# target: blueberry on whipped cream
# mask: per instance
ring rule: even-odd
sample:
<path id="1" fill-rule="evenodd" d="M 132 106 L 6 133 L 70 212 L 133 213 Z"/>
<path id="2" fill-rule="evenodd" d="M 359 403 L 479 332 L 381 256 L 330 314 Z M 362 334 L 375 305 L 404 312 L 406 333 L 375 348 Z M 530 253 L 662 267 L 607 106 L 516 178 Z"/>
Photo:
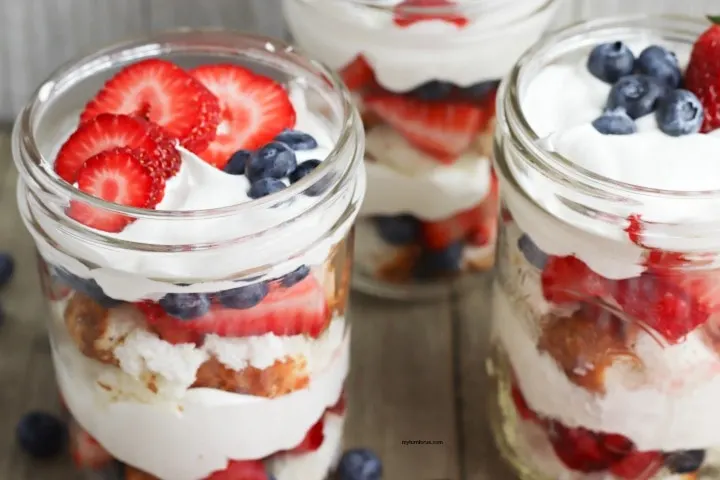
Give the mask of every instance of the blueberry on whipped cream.
<path id="1" fill-rule="evenodd" d="M 676 88 L 680 86 L 682 75 L 677 58 L 674 53 L 659 45 L 651 45 L 643 50 L 638 57 L 635 63 L 635 69 L 639 72 L 658 79 L 671 88 Z"/>
<path id="2" fill-rule="evenodd" d="M 596 46 L 591 52 L 588 58 L 587 65 L 588 69 L 594 76 L 603 81 L 612 84 L 622 77 L 632 73 L 634 67 L 635 59 L 634 55 L 627 45 L 620 41 L 609 43 L 604 43 Z"/>
<path id="3" fill-rule="evenodd" d="M 623 108 L 617 108 L 613 110 L 607 110 L 599 117 L 592 122 L 593 127 L 600 133 L 608 135 L 625 135 L 635 133 L 637 132 L 637 127 L 632 119 Z"/>
<path id="4" fill-rule="evenodd" d="M 703 107 L 700 101 L 692 92 L 682 89 L 678 89 L 667 95 L 659 104 L 656 114 L 657 124 L 661 131 L 668 135 L 675 136 L 685 135 L 699 132 L 703 121 Z"/>

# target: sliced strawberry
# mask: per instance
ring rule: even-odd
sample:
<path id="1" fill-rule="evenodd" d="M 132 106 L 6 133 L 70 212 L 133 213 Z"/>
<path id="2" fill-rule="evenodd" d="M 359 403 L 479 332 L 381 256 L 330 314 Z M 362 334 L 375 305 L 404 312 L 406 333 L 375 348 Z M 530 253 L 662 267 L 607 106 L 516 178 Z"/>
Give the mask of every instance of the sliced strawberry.
<path id="1" fill-rule="evenodd" d="M 264 464 L 261 460 L 252 460 L 240 461 L 230 460 L 225 470 L 214 472 L 204 480 L 270 480 Z"/>
<path id="2" fill-rule="evenodd" d="M 273 140 L 283 130 L 294 127 L 296 118 L 294 109 L 287 92 L 282 86 L 271 79 L 254 73 L 237 65 L 226 64 L 202 66 L 191 70 L 191 74 L 218 98 L 220 106 L 220 120 L 215 137 L 206 150 L 198 153 L 208 163 L 222 169 L 228 161 L 232 154 L 241 149 L 252 150 L 259 148 Z"/>
<path id="3" fill-rule="evenodd" d="M 337 415 L 342 415 L 346 412 L 347 404 L 347 396 L 344 390 L 343 390 L 337 403 L 326 410 L 330 413 L 333 413 Z"/>
<path id="4" fill-rule="evenodd" d="M 74 184 L 77 179 L 77 175 L 86 160 L 104 151 L 117 147 L 127 147 L 141 150 L 147 155 L 143 156 L 149 163 L 148 167 L 153 171 L 159 169 L 164 177 L 168 178 L 176 173 L 180 166 L 180 156 L 173 146 L 170 139 L 156 126 L 144 120 L 126 115 L 101 114 L 96 117 L 80 125 L 76 131 L 68 138 L 59 151 L 54 164 L 54 170 L 62 178 L 69 183 Z"/>
<path id="5" fill-rule="evenodd" d="M 715 275 L 705 272 L 678 272 L 670 275 L 660 275 L 645 273 L 640 276 L 615 282 L 611 294 L 624 313 L 659 333 L 664 339 L 673 344 L 679 342 L 690 332 L 699 326 L 705 324 L 713 313 L 720 311 L 720 282 Z"/>
<path id="6" fill-rule="evenodd" d="M 395 7 L 393 20 L 395 24 L 402 27 L 406 27 L 415 23 L 430 20 L 440 20 L 454 24 L 459 27 L 463 27 L 467 25 L 469 21 L 466 17 L 452 11 L 455 4 L 451 1 L 447 0 L 405 0 Z"/>
<path id="7" fill-rule="evenodd" d="M 219 119 L 219 105 L 217 99 L 193 77 L 179 67 L 168 61 L 157 59 L 147 59 L 126 67 L 109 80 L 102 89 L 87 105 L 81 115 L 81 122 L 86 122 L 102 113 L 124 114 L 145 118 L 160 126 L 170 135 L 179 140 L 182 145 L 193 152 L 203 151 L 214 138 Z"/>
<path id="8" fill-rule="evenodd" d="M 73 421 L 70 430 L 70 448 L 71 456 L 75 465 L 80 469 L 88 469 L 99 470 L 113 461 L 113 458 L 93 437 Z"/>
<path id="9" fill-rule="evenodd" d="M 468 149 L 486 120 L 487 113 L 480 107 L 459 102 L 430 102 L 408 96 L 387 94 L 369 95 L 364 101 L 367 108 L 396 130 L 417 148 L 426 152 L 442 164 L 452 164 L 461 153 Z"/>
<path id="10" fill-rule="evenodd" d="M 375 76 L 371 67 L 363 55 L 358 55 L 355 59 L 340 70 L 339 74 L 348 89 L 352 92 L 360 90 L 364 88 L 375 84 Z"/>
<path id="11" fill-rule="evenodd" d="M 585 299 L 604 298 L 611 290 L 612 282 L 595 273 L 580 260 L 572 256 L 561 257 L 555 256 L 549 256 L 542 273 L 541 280 L 544 296 L 550 302 L 561 304 Z"/>
<path id="12" fill-rule="evenodd" d="M 285 288 L 278 284 L 272 285 L 269 294 L 255 307 L 243 310 L 226 308 L 219 305 L 213 305 L 207 314 L 191 320 L 181 320 L 164 313 L 158 304 L 142 303 L 137 306 L 145 313 L 149 323 L 163 339 L 191 339 L 195 341 L 205 334 L 214 334 L 230 337 L 241 337 L 261 335 L 271 333 L 281 336 L 306 334 L 315 337 L 321 334 L 327 325 L 331 313 L 322 287 L 312 275 L 290 288 Z"/>
<path id="13" fill-rule="evenodd" d="M 689 63 L 685 72 L 684 84 L 686 88 L 695 94 L 702 103 L 704 111 L 704 119 L 701 130 L 704 134 L 720 127 L 720 100 L 718 96 L 720 89 L 720 17 L 709 17 L 712 24 L 703 34 L 698 37 L 693 47 Z"/>
<path id="14" fill-rule="evenodd" d="M 421 231 L 424 244 L 429 248 L 438 250 L 443 249 L 455 242 L 464 239 L 474 232 L 478 227 L 478 219 L 482 219 L 482 211 L 479 207 L 475 207 L 459 213 L 447 219 L 433 222 L 422 222 L 421 227 Z"/>
<path id="15" fill-rule="evenodd" d="M 322 418 L 312 426 L 300 444 L 289 451 L 294 453 L 305 453 L 315 451 L 320 448 L 324 440 L 324 419 Z"/>
<path id="16" fill-rule="evenodd" d="M 550 441 L 556 454 L 567 467 L 573 470 L 587 473 L 603 471 L 607 469 L 617 460 L 617 456 L 605 449 L 601 437 L 590 431 L 580 427 L 576 428 L 569 428 L 556 421 L 548 421 L 547 425 L 548 435 Z"/>
<path id="17" fill-rule="evenodd" d="M 628 480 L 649 480 L 655 477 L 656 473 L 663 467 L 663 457 L 661 453 L 657 452 L 641 452 L 633 451 L 627 455 L 618 462 L 613 464 L 610 468 L 610 472 L 621 479 Z"/>
<path id="18" fill-rule="evenodd" d="M 529 406 L 526 401 L 519 388 L 516 384 L 513 384 L 511 388 L 511 394 L 513 402 L 518 413 L 522 419 L 532 421 L 537 421 L 539 417 L 535 413 Z"/>
<path id="19" fill-rule="evenodd" d="M 125 148 L 117 148 L 99 153 L 87 160 L 79 172 L 77 180 L 78 190 L 109 202 L 137 208 L 152 208 L 162 195 L 163 183 L 146 168 L 142 152 Z M 134 220 L 130 217 L 91 206 L 84 202 L 72 200 L 67 212 L 70 217 L 83 224 L 96 229 L 111 232 L 118 232 Z"/>

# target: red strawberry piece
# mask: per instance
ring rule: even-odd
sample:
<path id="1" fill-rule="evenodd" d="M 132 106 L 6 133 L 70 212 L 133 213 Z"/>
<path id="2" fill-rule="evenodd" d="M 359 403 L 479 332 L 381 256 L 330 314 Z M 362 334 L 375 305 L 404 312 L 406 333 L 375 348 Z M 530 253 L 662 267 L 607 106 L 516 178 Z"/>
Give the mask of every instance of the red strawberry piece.
<path id="1" fill-rule="evenodd" d="M 225 470 L 214 472 L 204 480 L 269 480 L 269 478 L 264 463 L 260 460 L 237 461 L 231 460 Z"/>
<path id="2" fill-rule="evenodd" d="M 415 23 L 430 20 L 441 20 L 463 27 L 467 25 L 469 21 L 466 17 L 452 11 L 454 3 L 447 0 L 406 0 L 395 6 L 394 19 L 395 24 L 402 27 L 406 27 Z"/>
<path id="3" fill-rule="evenodd" d="M 586 473 L 606 470 L 616 458 L 604 449 L 599 437 L 592 432 L 583 428 L 568 428 L 558 422 L 550 421 L 547 426 L 549 439 L 557 456 L 570 469 Z"/>
<path id="4" fill-rule="evenodd" d="M 617 477 L 627 480 L 651 480 L 655 475 L 663 466 L 663 457 L 661 453 L 657 452 L 641 452 L 633 451 L 627 455 L 618 462 L 613 464 L 610 468 L 610 472 Z"/>
<path id="5" fill-rule="evenodd" d="M 480 107 L 459 102 L 430 102 L 408 96 L 387 94 L 368 95 L 364 102 L 366 107 L 395 129 L 417 148 L 426 152 L 442 164 L 452 164 L 461 153 L 468 149 L 487 119 L 487 113 Z"/>
<path id="6" fill-rule="evenodd" d="M 80 469 L 88 469 L 99 470 L 111 462 L 113 458 L 94 438 L 75 423 L 72 422 L 70 432 L 70 448 L 71 456 L 75 465 Z"/>
<path id="7" fill-rule="evenodd" d="M 602 434 L 602 443 L 605 449 L 610 452 L 622 456 L 629 455 L 634 449 L 634 445 L 632 441 L 622 435 L 616 434 Z"/>
<path id="8" fill-rule="evenodd" d="M 456 241 L 465 239 L 468 236 L 478 227 L 478 219 L 482 219 L 482 211 L 480 207 L 474 207 L 446 219 L 433 222 L 423 222 L 421 225 L 421 231 L 424 244 L 429 248 L 434 249 L 444 249 Z"/>
<path id="9" fill-rule="evenodd" d="M 574 302 L 582 299 L 603 298 L 610 292 L 612 282 L 595 273 L 580 260 L 572 256 L 559 257 L 550 255 L 541 275 L 541 280 L 544 296 L 549 302 L 562 303 Z"/>
<path id="10" fill-rule="evenodd" d="M 259 148 L 273 140 L 283 130 L 294 127 L 296 118 L 294 109 L 287 92 L 282 86 L 271 79 L 254 73 L 235 64 L 202 66 L 191 70 L 191 74 L 217 97 L 220 105 L 220 120 L 215 137 L 206 150 L 198 153 L 208 163 L 222 169 L 228 161 L 232 154 L 241 149 L 252 150 Z"/>
<path id="11" fill-rule="evenodd" d="M 346 412 L 347 404 L 347 396 L 344 390 L 343 390 L 337 403 L 329 408 L 328 408 L 327 412 L 333 413 L 337 415 L 342 415 Z"/>
<path id="12" fill-rule="evenodd" d="M 86 122 L 102 113 L 123 114 L 142 117 L 160 126 L 172 137 L 178 139 L 183 146 L 194 152 L 204 151 L 214 138 L 219 119 L 219 105 L 217 99 L 200 83 L 179 67 L 168 61 L 157 59 L 147 59 L 126 67 L 109 80 L 102 89 L 87 105 L 81 115 L 81 122 Z"/>
<path id="13" fill-rule="evenodd" d="M 710 17 L 712 24 L 695 42 L 685 74 L 684 84 L 686 88 L 695 94 L 701 102 L 704 108 L 704 119 L 701 130 L 704 134 L 720 127 L 720 17 Z"/>
<path id="14" fill-rule="evenodd" d="M 511 394 L 513 402 L 518 413 L 522 419 L 527 420 L 534 421 L 538 420 L 538 416 L 532 410 L 527 403 L 522 393 L 517 385 L 513 384 L 511 390 Z"/>
<path id="15" fill-rule="evenodd" d="M 77 180 L 78 190 L 109 202 L 137 208 L 152 208 L 162 196 L 164 185 L 159 177 L 152 175 L 145 165 L 142 152 L 125 148 L 117 148 L 99 153 L 87 160 L 79 172 Z M 70 217 L 83 224 L 96 229 L 111 232 L 118 232 L 134 220 L 130 217 L 91 206 L 84 202 L 72 200 L 67 212 Z"/>
<path id="16" fill-rule="evenodd" d="M 312 426 L 300 444 L 289 451 L 294 453 L 305 453 L 315 451 L 320 448 L 324 440 L 324 420 L 322 418 Z"/>
<path id="17" fill-rule="evenodd" d="M 290 288 L 285 288 L 277 284 L 272 285 L 269 294 L 257 305 L 249 309 L 233 309 L 214 304 L 206 315 L 190 320 L 181 320 L 165 314 L 156 303 L 142 303 L 137 306 L 145 313 L 149 323 L 162 338 L 166 338 L 170 341 L 180 338 L 196 340 L 205 334 L 215 334 L 230 337 L 240 337 L 262 335 L 268 333 L 285 336 L 306 334 L 315 337 L 321 334 L 327 325 L 331 313 L 322 287 L 312 275 Z"/>
<path id="18" fill-rule="evenodd" d="M 62 178 L 69 183 L 74 184 L 77 179 L 77 175 L 86 160 L 106 150 L 118 147 L 125 147 L 142 150 L 145 154 L 143 157 L 152 171 L 158 171 L 161 176 L 168 178 L 175 174 L 179 169 L 181 160 L 179 154 L 175 149 L 170 138 L 165 135 L 160 128 L 144 120 L 126 115 L 101 114 L 96 117 L 80 125 L 76 131 L 68 138 L 59 151 L 54 164 L 54 170 Z"/>
<path id="19" fill-rule="evenodd" d="M 370 66 L 363 55 L 358 55 L 355 59 L 340 70 L 339 74 L 348 89 L 353 92 L 375 84 L 375 76 L 371 66 Z"/>
<path id="20" fill-rule="evenodd" d="M 707 321 L 714 312 L 720 311 L 720 281 L 712 274 L 707 272 L 690 271 L 661 275 L 646 272 L 638 277 L 618 281 L 614 283 L 611 295 L 626 315 L 657 332 L 667 341 L 673 344 L 679 342 L 690 332 Z"/>

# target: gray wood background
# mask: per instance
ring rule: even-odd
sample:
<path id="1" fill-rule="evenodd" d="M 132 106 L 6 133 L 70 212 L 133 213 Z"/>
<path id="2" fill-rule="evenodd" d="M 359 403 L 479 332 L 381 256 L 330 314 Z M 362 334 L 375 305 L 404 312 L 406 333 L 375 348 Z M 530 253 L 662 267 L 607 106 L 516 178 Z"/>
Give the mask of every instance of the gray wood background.
<path id="1" fill-rule="evenodd" d="M 58 65 L 80 54 L 119 40 L 152 30 L 180 26 L 222 26 L 243 30 L 252 30 L 275 36 L 284 36 L 283 20 L 280 14 L 280 0 L 4 0 L 0 0 L 0 120 L 11 120 L 38 83 Z M 649 13 L 664 12 L 705 13 L 715 7 L 715 13 L 720 13 L 720 0 L 564 0 L 565 4 L 557 19 L 557 26 L 580 19 L 624 12 Z"/>

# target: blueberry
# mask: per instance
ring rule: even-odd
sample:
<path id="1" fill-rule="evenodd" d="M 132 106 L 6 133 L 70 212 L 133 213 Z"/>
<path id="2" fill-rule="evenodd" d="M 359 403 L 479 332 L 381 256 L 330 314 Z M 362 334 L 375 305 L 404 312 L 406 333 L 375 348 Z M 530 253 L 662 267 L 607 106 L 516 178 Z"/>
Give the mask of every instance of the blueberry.
<path id="1" fill-rule="evenodd" d="M 33 411 L 24 415 L 18 424 L 16 430 L 17 439 L 21 447 L 30 455 L 37 458 L 47 458 L 57 455 L 63 449 L 67 436 L 66 426 L 63 421 L 51 414 L 37 411 Z"/>
<path id="2" fill-rule="evenodd" d="M 676 88 L 680 86 L 682 75 L 677 58 L 673 53 L 661 46 L 655 45 L 648 47 L 641 52 L 635 63 L 635 67 L 638 72 L 656 78 L 666 85 L 672 88 Z"/>
<path id="3" fill-rule="evenodd" d="M 289 273 L 285 275 L 281 278 L 281 285 L 287 288 L 291 287 L 295 285 L 303 280 L 309 275 L 310 271 L 309 267 L 305 265 L 301 265 L 301 266 Z"/>
<path id="4" fill-rule="evenodd" d="M 249 150 L 237 150 L 230 158 L 227 164 L 224 166 L 223 171 L 229 174 L 236 175 L 242 175 L 245 173 L 246 165 L 250 158 L 252 154 Z"/>
<path id="5" fill-rule="evenodd" d="M 606 135 L 624 135 L 636 133 L 637 128 L 633 119 L 629 117 L 625 110 L 620 108 L 613 110 L 609 110 L 605 112 L 599 117 L 592 122 L 593 127 L 599 132 Z"/>
<path id="6" fill-rule="evenodd" d="M 0 287 L 8 283 L 11 279 L 13 275 L 14 271 L 14 260 L 10 254 L 6 253 L 0 253 Z"/>
<path id="7" fill-rule="evenodd" d="M 284 143 L 273 141 L 252 154 L 246 166 L 246 175 L 251 182 L 261 179 L 268 178 L 280 179 L 289 175 L 297 166 L 297 160 L 294 152 L 289 146 Z"/>
<path id="8" fill-rule="evenodd" d="M 420 256 L 415 267 L 415 276 L 418 278 L 431 278 L 460 271 L 464 245 L 464 242 L 455 242 L 444 249 L 434 250 L 425 250 Z"/>
<path id="9" fill-rule="evenodd" d="M 393 216 L 375 216 L 374 220 L 378 230 L 379 235 L 387 242 L 393 245 L 406 245 L 416 243 L 420 235 L 421 223 L 418 219 L 408 214 Z"/>
<path id="10" fill-rule="evenodd" d="M 318 144 L 314 137 L 306 133 L 294 130 L 285 130 L 278 135 L 275 139 L 277 141 L 286 144 L 292 149 L 296 151 L 311 150 L 317 148 Z"/>
<path id="11" fill-rule="evenodd" d="M 295 183 L 310 173 L 322 163 L 320 160 L 315 159 L 311 159 L 300 163 L 294 171 L 290 173 L 289 177 L 290 183 Z M 328 179 L 324 177 L 306 189 L 304 193 L 309 196 L 317 196 L 323 193 L 327 188 L 329 184 Z"/>
<path id="12" fill-rule="evenodd" d="M 380 480 L 382 477 L 382 465 L 380 459 L 375 453 L 368 449 L 360 448 L 347 450 L 342 456 L 338 465 L 337 472 L 339 480 Z"/>
<path id="13" fill-rule="evenodd" d="M 608 98 L 606 106 L 607 110 L 615 110 L 619 108 L 624 109 L 632 119 L 637 119 L 652 112 L 656 107 L 659 101 L 667 92 L 666 88 L 655 79 L 646 75 L 628 75 L 618 80 L 611 89 Z"/>
<path id="14" fill-rule="evenodd" d="M 471 99 L 480 100 L 482 99 L 490 93 L 498 88 L 500 81 L 498 80 L 490 80 L 473 84 L 468 87 L 463 88 L 463 94 Z"/>
<path id="15" fill-rule="evenodd" d="M 678 451 L 668 454 L 665 459 L 665 463 L 670 472 L 676 474 L 693 473 L 700 469 L 705 459 L 705 450 L 688 450 L 686 451 Z"/>
<path id="16" fill-rule="evenodd" d="M 216 293 L 215 296 L 221 304 L 229 308 L 240 309 L 245 309 L 253 307 L 262 301 L 268 294 L 269 288 L 267 282 L 261 282 L 250 284 Z"/>
<path id="17" fill-rule="evenodd" d="M 72 289 L 86 295 L 95 301 L 100 305 L 107 308 L 111 308 L 122 303 L 121 301 L 113 299 L 105 294 L 99 284 L 93 279 L 86 279 L 79 277 L 68 271 L 60 267 L 50 267 L 51 276 L 52 276 Z"/>
<path id="18" fill-rule="evenodd" d="M 207 295 L 200 293 L 168 293 L 162 298 L 158 302 L 167 314 L 183 320 L 190 320 L 201 316 L 207 313 L 210 308 L 210 301 Z"/>
<path id="19" fill-rule="evenodd" d="M 411 91 L 412 95 L 420 99 L 428 101 L 437 101 L 442 100 L 448 96 L 452 92 L 454 85 L 449 82 L 440 81 L 434 80 L 421 85 Z"/>
<path id="20" fill-rule="evenodd" d="M 699 132 L 704 118 L 704 112 L 702 104 L 696 96 L 691 92 L 686 90 L 679 89 L 670 93 L 659 102 L 656 114 L 657 123 L 661 131 L 670 136 L 680 136 Z"/>
<path id="21" fill-rule="evenodd" d="M 272 178 L 262 178 L 255 181 L 251 184 L 248 194 L 249 198 L 257 199 L 280 191 L 286 188 L 285 182 Z"/>
<path id="22" fill-rule="evenodd" d="M 548 257 L 531 239 L 527 234 L 522 234 L 517 243 L 518 248 L 523 254 L 526 260 L 535 267 L 542 270 L 545 267 Z"/>
<path id="23" fill-rule="evenodd" d="M 631 50 L 621 41 L 600 44 L 593 48 L 587 60 L 587 66 L 588 70 L 592 75 L 601 80 L 610 84 L 614 83 L 623 76 L 631 74 L 634 68 L 635 58 Z"/>

